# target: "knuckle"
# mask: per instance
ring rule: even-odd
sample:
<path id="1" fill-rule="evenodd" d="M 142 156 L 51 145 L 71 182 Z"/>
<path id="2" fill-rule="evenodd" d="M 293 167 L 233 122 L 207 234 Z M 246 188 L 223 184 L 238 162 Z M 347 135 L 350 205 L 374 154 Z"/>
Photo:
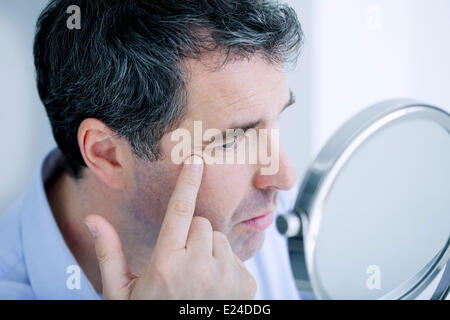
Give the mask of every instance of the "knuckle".
<path id="1" fill-rule="evenodd" d="M 215 241 L 221 244 L 228 244 L 228 240 L 227 236 L 223 233 L 219 231 L 214 231 L 213 233 L 213 237 L 214 241 Z"/>
<path id="2" fill-rule="evenodd" d="M 104 265 L 107 264 L 109 260 L 109 256 L 106 251 L 102 249 L 98 249 L 97 252 L 97 259 L 100 265 Z"/>
<path id="3" fill-rule="evenodd" d="M 209 230 L 212 232 L 212 226 L 210 222 L 207 218 L 199 216 L 194 216 L 191 223 L 196 225 L 196 227 L 201 228 L 201 229 L 206 231 Z"/>
<path id="4" fill-rule="evenodd" d="M 173 209 L 175 214 L 182 216 L 185 216 L 190 214 L 193 210 L 193 206 L 192 202 L 186 200 L 180 199 L 179 199 L 175 201 Z"/>
<path id="5" fill-rule="evenodd" d="M 228 252 L 231 254 L 232 254 L 232 250 L 228 239 L 226 235 L 224 233 L 217 231 L 213 231 L 213 243 L 216 248 L 220 248 L 224 250 L 223 252 Z"/>
<path id="6" fill-rule="evenodd" d="M 191 189 L 195 192 L 199 187 L 199 180 L 194 177 L 185 177 L 182 182 L 183 187 L 187 189 Z"/>

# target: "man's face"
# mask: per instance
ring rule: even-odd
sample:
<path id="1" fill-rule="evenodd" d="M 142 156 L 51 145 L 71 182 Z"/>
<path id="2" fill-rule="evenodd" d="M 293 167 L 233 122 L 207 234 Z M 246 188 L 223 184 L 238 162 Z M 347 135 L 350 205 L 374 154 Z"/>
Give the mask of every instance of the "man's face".
<path id="1" fill-rule="evenodd" d="M 254 164 L 247 160 L 243 163 L 205 163 L 203 177 L 197 199 L 195 215 L 206 217 L 211 223 L 214 230 L 221 231 L 227 235 L 234 252 L 243 260 L 251 258 L 261 246 L 264 240 L 263 218 L 257 224 L 247 221 L 274 211 L 277 205 L 277 191 L 290 189 L 297 180 L 296 173 L 278 139 L 271 139 L 271 129 L 277 129 L 278 114 L 290 103 L 290 94 L 284 69 L 256 57 L 249 61 L 245 60 L 227 63 L 222 69 L 212 71 L 209 67 L 213 60 L 190 60 L 185 63 L 189 74 L 187 86 L 188 95 L 187 114 L 179 127 L 188 130 L 194 140 L 194 121 L 200 121 L 203 132 L 213 128 L 221 131 L 237 127 L 247 128 L 248 124 L 255 125 L 256 134 L 263 129 L 268 129 L 267 154 L 278 161 L 277 171 L 271 175 L 265 175 L 260 171 L 263 166 L 259 160 Z M 174 163 L 171 153 L 178 141 L 172 141 L 170 131 L 162 139 L 160 147 L 163 158 L 159 161 L 151 163 L 142 161 L 136 167 L 136 190 L 132 200 L 135 220 L 153 227 L 146 230 L 158 230 L 163 218 L 168 201 L 182 165 Z M 235 146 L 230 139 L 224 140 L 223 156 L 232 151 L 237 144 L 249 144 L 245 137 L 239 139 Z M 192 151 L 196 153 L 211 146 L 206 145 Z M 273 145 L 279 143 L 279 151 L 273 154 Z M 222 144 L 214 147 L 222 149 Z"/>

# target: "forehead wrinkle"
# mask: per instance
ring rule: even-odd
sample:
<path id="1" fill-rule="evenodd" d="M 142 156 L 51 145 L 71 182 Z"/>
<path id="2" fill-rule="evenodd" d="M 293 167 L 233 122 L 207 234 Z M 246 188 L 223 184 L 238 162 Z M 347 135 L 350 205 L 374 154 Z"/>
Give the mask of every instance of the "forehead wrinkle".
<path id="1" fill-rule="evenodd" d="M 282 78 L 269 89 L 262 88 L 253 93 L 248 96 L 239 99 L 231 103 L 224 106 L 225 110 L 225 113 L 232 112 L 236 112 L 246 110 L 250 110 L 254 108 L 259 108 L 260 106 L 261 105 L 256 102 L 252 101 L 254 97 L 263 92 L 268 91 L 266 92 L 271 92 L 277 87 L 284 81 L 284 78 Z M 234 106 L 238 104 L 237 109 L 233 110 L 230 110 L 230 107 Z M 247 101 L 248 99 L 248 104 L 244 103 L 240 106 L 238 105 L 242 102 Z M 227 96 L 225 96 L 220 97 L 223 98 Z"/>
<path id="2" fill-rule="evenodd" d="M 272 94 L 275 88 L 279 86 L 286 78 L 285 73 L 280 70 L 278 79 L 270 88 L 266 85 L 268 72 L 272 73 L 272 70 L 256 68 L 256 72 L 261 73 L 262 77 L 255 77 L 263 80 L 255 81 L 255 85 L 244 91 L 241 89 L 249 86 L 246 81 L 248 72 L 251 72 L 252 66 L 243 66 L 234 71 L 230 67 L 217 72 L 218 76 L 209 77 L 213 72 L 206 72 L 203 66 L 194 69 L 190 74 L 190 80 L 188 83 L 188 106 L 188 116 L 209 119 L 228 118 L 232 112 L 234 118 L 240 117 L 234 113 L 243 112 L 261 112 L 260 108 L 268 103 L 279 105 L 277 101 L 271 101 Z M 224 85 L 221 73 L 228 74 L 230 79 L 228 84 Z M 261 94 L 265 95 L 260 98 L 256 97 Z M 197 85 L 203 83 L 203 86 L 197 87 Z M 263 85 L 258 85 L 259 81 Z M 191 67 L 195 65 L 194 61 Z M 207 95 L 203 94 L 208 91 Z"/>
<path id="3" fill-rule="evenodd" d="M 260 93 L 260 92 L 264 90 L 261 89 L 260 91 L 256 91 L 256 92 L 246 97 L 240 98 L 237 100 L 231 103 L 226 105 L 226 107 L 230 107 L 240 103 L 241 102 L 247 100 L 249 100 Z M 223 98 L 225 97 L 220 97 Z"/>

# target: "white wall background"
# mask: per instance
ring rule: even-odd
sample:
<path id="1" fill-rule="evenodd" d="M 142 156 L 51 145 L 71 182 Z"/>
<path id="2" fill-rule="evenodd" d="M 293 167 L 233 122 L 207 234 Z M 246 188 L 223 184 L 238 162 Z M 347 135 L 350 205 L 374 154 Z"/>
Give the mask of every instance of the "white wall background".
<path id="1" fill-rule="evenodd" d="M 281 119 L 281 135 L 284 145 L 301 176 L 314 156 L 334 131 L 357 112 L 378 101 L 399 96 L 415 98 L 450 110 L 450 1 L 446 0 L 288 0 L 296 8 L 306 35 L 305 45 L 297 69 L 289 73 L 290 84 L 297 97 L 297 104 L 294 108 L 288 109 Z M 1 0 L 0 5 L 0 165 L 0 212 L 26 187 L 40 160 L 54 144 L 47 118 L 37 95 L 34 80 L 34 69 L 32 57 L 32 41 L 36 19 L 46 0 Z"/>
<path id="2" fill-rule="evenodd" d="M 43 107 L 39 99 L 34 80 L 34 67 L 32 52 L 34 29 L 37 18 L 46 1 L 42 0 L 1 0 L 0 5 L 0 212 L 25 188 L 39 164 L 39 160 L 53 143 L 50 127 Z"/>
<path id="3" fill-rule="evenodd" d="M 308 103 L 306 107 L 310 109 L 311 154 L 315 154 L 335 130 L 356 113 L 366 107 L 381 100 L 397 97 L 411 97 L 450 110 L 450 0 L 395 0 L 291 0 L 301 14 L 307 35 L 307 53 L 302 63 L 307 66 L 307 70 L 301 70 L 293 77 L 307 84 L 304 93 L 308 95 Z"/>

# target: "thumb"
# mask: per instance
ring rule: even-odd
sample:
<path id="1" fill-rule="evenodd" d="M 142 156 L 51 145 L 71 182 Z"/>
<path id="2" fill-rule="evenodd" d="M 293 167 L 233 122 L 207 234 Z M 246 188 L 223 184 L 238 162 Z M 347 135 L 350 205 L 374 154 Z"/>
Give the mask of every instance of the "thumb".
<path id="1" fill-rule="evenodd" d="M 85 218 L 85 222 L 93 236 L 95 243 L 96 254 L 101 273 L 103 288 L 103 294 L 106 299 L 128 299 L 131 288 L 131 284 L 136 277 L 130 272 L 122 249 L 122 245 L 119 237 L 114 227 L 105 219 L 98 215 L 90 215 Z"/>

